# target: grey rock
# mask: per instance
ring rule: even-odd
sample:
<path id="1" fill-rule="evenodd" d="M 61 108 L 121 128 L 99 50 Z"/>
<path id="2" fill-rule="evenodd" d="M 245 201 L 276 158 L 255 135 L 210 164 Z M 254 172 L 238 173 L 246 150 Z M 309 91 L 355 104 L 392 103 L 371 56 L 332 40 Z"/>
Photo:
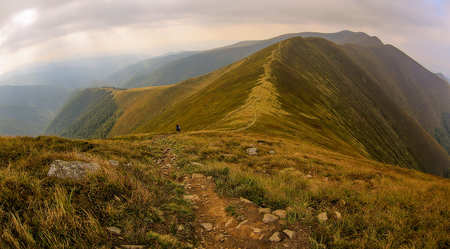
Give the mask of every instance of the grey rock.
<path id="1" fill-rule="evenodd" d="M 287 216 L 287 212 L 284 210 L 278 209 L 280 210 L 276 210 L 272 212 L 272 214 L 277 216 L 281 219 L 285 219 Z"/>
<path id="2" fill-rule="evenodd" d="M 209 223 L 202 223 L 201 225 L 205 230 L 206 231 L 208 232 L 212 230 L 213 228 L 213 224 Z"/>
<path id="3" fill-rule="evenodd" d="M 250 200 L 240 197 L 240 201 L 247 204 L 252 204 L 252 202 Z"/>
<path id="4" fill-rule="evenodd" d="M 112 166 L 119 166 L 119 162 L 115 160 L 109 160 L 109 164 Z"/>
<path id="5" fill-rule="evenodd" d="M 60 178 L 69 178 L 78 179 L 83 177 L 89 172 L 93 172 L 99 170 L 100 166 L 96 163 L 89 163 L 77 161 L 68 161 L 56 160 L 51 164 L 47 175 Z"/>
<path id="6" fill-rule="evenodd" d="M 279 242 L 281 241 L 280 234 L 279 232 L 275 232 L 269 239 L 269 241 L 274 242 Z"/>
<path id="7" fill-rule="evenodd" d="M 111 227 L 107 227 L 106 229 L 113 234 L 120 235 L 121 233 L 121 229 L 113 226 Z"/>
<path id="8" fill-rule="evenodd" d="M 290 238 L 288 239 L 293 239 L 295 235 L 295 232 L 287 229 L 283 230 L 283 233 L 288 237 Z"/>
<path id="9" fill-rule="evenodd" d="M 278 216 L 277 216 L 270 214 L 265 214 L 263 218 L 263 222 L 266 223 L 271 223 L 277 221 L 279 219 Z"/>
<path id="10" fill-rule="evenodd" d="M 143 245 L 119 245 L 123 248 L 128 249 L 143 249 L 147 246 Z"/>
<path id="11" fill-rule="evenodd" d="M 192 179 L 204 178 L 205 176 L 202 174 L 201 174 L 196 173 L 192 174 Z"/>
<path id="12" fill-rule="evenodd" d="M 240 229 L 241 226 L 249 222 L 247 221 L 249 220 L 245 220 L 243 221 L 236 226 L 236 229 Z"/>
<path id="13" fill-rule="evenodd" d="M 248 148 L 247 151 L 248 155 L 255 156 L 253 155 L 257 155 L 257 151 L 258 151 L 256 147 L 250 147 L 252 148 Z"/>
<path id="14" fill-rule="evenodd" d="M 259 208 L 258 211 L 260 214 L 270 214 L 271 213 L 271 209 L 269 208 Z"/>
<path id="15" fill-rule="evenodd" d="M 321 212 L 323 213 L 320 213 L 317 217 L 320 223 L 326 222 L 328 219 L 327 213 L 325 212 Z"/>
<path id="16" fill-rule="evenodd" d="M 184 195 L 183 199 L 187 201 L 196 202 L 200 200 L 201 199 L 197 196 L 199 195 Z"/>

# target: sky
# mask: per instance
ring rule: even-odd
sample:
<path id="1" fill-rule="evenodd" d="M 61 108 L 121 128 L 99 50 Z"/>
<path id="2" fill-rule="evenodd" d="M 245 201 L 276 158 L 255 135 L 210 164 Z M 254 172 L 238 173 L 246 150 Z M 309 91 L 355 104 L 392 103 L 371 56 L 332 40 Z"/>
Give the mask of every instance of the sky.
<path id="1" fill-rule="evenodd" d="M 139 53 L 158 55 L 173 51 L 206 49 L 230 44 L 237 41 L 246 40 L 266 39 L 286 33 L 313 31 L 318 32 L 335 32 L 343 30 L 361 31 L 378 37 L 386 43 L 396 46 L 434 72 L 442 72 L 450 77 L 450 0 L 275 0 L 242 0 L 238 1 L 194 0 L 15 0 L 0 2 L 0 73 L 11 71 L 27 64 L 78 57 Z"/>

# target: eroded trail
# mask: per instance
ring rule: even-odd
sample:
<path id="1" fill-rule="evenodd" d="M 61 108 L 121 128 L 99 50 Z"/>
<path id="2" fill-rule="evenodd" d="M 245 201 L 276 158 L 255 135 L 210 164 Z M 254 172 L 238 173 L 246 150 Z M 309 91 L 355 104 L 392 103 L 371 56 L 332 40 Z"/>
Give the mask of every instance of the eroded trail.
<path id="1" fill-rule="evenodd" d="M 308 238 L 305 232 L 300 230 L 290 230 L 287 224 L 284 210 L 280 210 L 273 212 L 268 209 L 263 209 L 243 198 L 222 198 L 215 191 L 215 184 L 211 177 L 206 177 L 200 174 L 194 174 L 191 176 L 186 177 L 184 183 L 187 195 L 184 197 L 193 203 L 196 215 L 194 227 L 200 239 L 200 248 L 211 249 L 217 249 L 221 248 L 233 249 L 237 248 L 246 249 L 279 248 L 308 248 Z"/>

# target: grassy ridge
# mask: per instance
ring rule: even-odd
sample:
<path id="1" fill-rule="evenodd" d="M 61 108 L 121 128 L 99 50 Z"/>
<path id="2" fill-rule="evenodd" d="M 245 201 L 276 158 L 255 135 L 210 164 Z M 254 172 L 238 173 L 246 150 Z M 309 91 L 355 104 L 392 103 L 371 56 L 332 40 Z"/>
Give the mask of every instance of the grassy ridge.
<path id="1" fill-rule="evenodd" d="M 66 134 L 73 136 L 78 131 L 78 137 L 126 135 L 132 133 L 165 133 L 173 131 L 176 124 L 180 124 L 185 131 L 211 130 L 232 131 L 246 131 L 300 139 L 327 149 L 354 156 L 370 158 L 439 175 L 445 175 L 450 165 L 448 155 L 421 125 L 419 116 L 412 115 L 419 107 L 411 105 L 407 109 L 401 99 L 413 99 L 404 88 L 405 81 L 392 91 L 400 94 L 399 100 L 394 100 L 396 95 L 389 92 L 390 86 L 398 81 L 392 80 L 385 82 L 376 70 L 368 72 L 369 68 L 356 52 L 366 53 L 369 47 L 341 46 L 319 38 L 293 38 L 268 47 L 238 62 L 209 74 L 169 86 L 123 90 L 99 88 L 98 92 L 112 92 L 95 109 L 95 103 L 75 118 L 82 121 Z M 446 110 L 444 95 L 434 96 L 435 90 L 428 90 L 422 99 L 426 103 L 431 96 L 441 99 L 428 107 L 438 113 Z M 441 136 L 440 142 L 445 145 L 447 130 L 440 124 L 435 133 Z M 90 102 L 82 100 L 94 95 L 89 92 L 77 100 L 83 104 Z M 97 119 L 88 120 L 95 111 Z M 96 122 L 104 118 L 109 122 Z M 432 108 L 437 105 L 443 108 Z M 441 83 L 438 78 L 437 87 Z"/>

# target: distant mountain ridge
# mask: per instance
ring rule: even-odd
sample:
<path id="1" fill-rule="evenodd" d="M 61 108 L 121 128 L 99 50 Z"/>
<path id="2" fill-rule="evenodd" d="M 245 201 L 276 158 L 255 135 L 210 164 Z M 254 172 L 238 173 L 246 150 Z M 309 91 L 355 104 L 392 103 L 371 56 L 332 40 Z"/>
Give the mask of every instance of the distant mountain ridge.
<path id="1" fill-rule="evenodd" d="M 56 116 L 62 106 L 70 95 L 71 91 L 65 88 L 52 86 L 42 86 L 37 85 L 33 86 L 0 86 L 0 135 L 36 135 L 43 134 L 45 130 L 50 123 Z"/>
<path id="2" fill-rule="evenodd" d="M 311 32 L 287 34 L 266 40 L 252 41 L 243 41 L 232 45 L 205 51 L 200 51 L 187 56 L 183 56 L 179 58 L 170 58 L 165 62 L 160 63 L 154 68 L 145 72 L 138 72 L 139 77 L 134 77 L 119 85 L 121 87 L 131 88 L 148 86 L 172 84 L 190 78 L 206 74 L 240 60 L 264 48 L 284 40 L 295 37 L 320 37 L 331 41 L 340 44 L 352 43 L 364 46 L 382 46 L 383 44 L 377 37 L 371 36 L 361 32 L 342 31 L 335 33 L 317 33 Z"/>
<path id="3" fill-rule="evenodd" d="M 448 77 L 441 73 L 436 73 L 436 75 L 440 78 L 444 80 L 450 84 L 450 79 Z"/>
<path id="4" fill-rule="evenodd" d="M 141 60 L 143 56 L 131 55 L 123 55 L 119 56 L 105 56 L 88 58 L 72 59 L 57 62 L 41 63 L 36 65 L 26 66 L 20 69 L 0 75 L 0 85 L 48 85 L 76 89 L 97 86 L 95 82 L 103 79 L 114 72 L 119 70 L 131 64 Z"/>
<path id="5" fill-rule="evenodd" d="M 110 88 L 88 89 L 72 100 L 50 126 L 49 133 L 73 137 L 105 137 L 152 132 L 161 133 L 173 131 L 175 124 L 180 123 L 185 131 L 209 130 L 220 132 L 255 132 L 269 135 L 294 137 L 334 151 L 359 157 L 366 157 L 439 175 L 448 175 L 450 166 L 448 153 L 445 149 L 450 133 L 450 86 L 396 48 L 376 42 L 353 44 L 347 41 L 340 45 L 320 38 L 290 38 L 269 46 L 239 61 L 208 74 L 187 80 L 175 85 L 122 90 Z M 81 113 L 74 113 L 78 104 L 83 106 Z"/>

